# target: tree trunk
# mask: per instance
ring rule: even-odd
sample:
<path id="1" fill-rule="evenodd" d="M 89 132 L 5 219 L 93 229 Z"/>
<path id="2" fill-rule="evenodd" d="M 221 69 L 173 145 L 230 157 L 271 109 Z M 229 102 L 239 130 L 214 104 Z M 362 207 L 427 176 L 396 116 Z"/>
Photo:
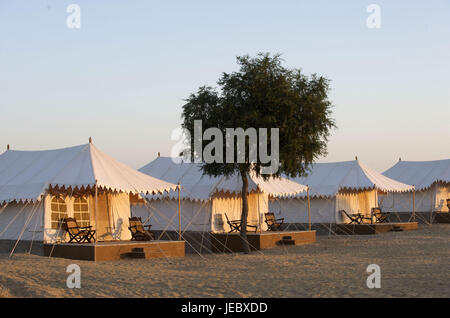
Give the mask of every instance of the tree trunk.
<path id="1" fill-rule="evenodd" d="M 250 253 L 250 249 L 247 237 L 247 229 L 248 207 L 248 177 L 246 172 L 241 171 L 241 175 L 242 181 L 243 182 L 241 196 L 242 194 L 242 205 L 241 224 L 241 228 L 240 235 L 242 242 L 243 250 L 245 254 L 249 254 Z"/>

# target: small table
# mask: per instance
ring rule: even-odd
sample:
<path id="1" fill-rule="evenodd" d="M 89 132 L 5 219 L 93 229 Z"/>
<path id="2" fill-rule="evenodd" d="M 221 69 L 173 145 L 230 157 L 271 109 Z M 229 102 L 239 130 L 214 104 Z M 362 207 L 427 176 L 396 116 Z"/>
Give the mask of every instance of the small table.
<path id="1" fill-rule="evenodd" d="M 360 213 L 355 213 L 357 214 L 351 214 L 357 221 L 358 224 L 368 224 L 363 222 L 365 221 L 363 220 L 370 220 L 370 224 L 373 224 L 373 215 L 371 215 L 370 219 L 369 217 L 365 217 L 364 215 Z"/>

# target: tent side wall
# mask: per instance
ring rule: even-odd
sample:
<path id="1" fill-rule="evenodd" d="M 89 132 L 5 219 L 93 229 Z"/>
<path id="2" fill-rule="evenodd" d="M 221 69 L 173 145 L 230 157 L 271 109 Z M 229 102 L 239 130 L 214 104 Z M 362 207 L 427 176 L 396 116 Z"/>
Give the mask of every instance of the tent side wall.
<path id="1" fill-rule="evenodd" d="M 276 199 L 270 200 L 269 207 L 270 211 L 275 214 L 276 218 L 284 218 L 284 223 L 308 223 L 309 221 L 307 199 L 305 198 L 291 198 L 289 199 Z M 310 200 L 311 216 L 311 223 L 336 223 L 335 214 L 335 198 L 313 198 Z"/>
<path id="2" fill-rule="evenodd" d="M 178 201 L 173 199 L 166 199 L 162 200 L 153 200 L 143 205 L 132 205 L 132 215 L 134 216 L 141 217 L 143 221 L 152 225 L 152 230 L 159 231 L 178 231 L 179 227 L 178 222 Z M 181 227 L 183 231 L 211 231 L 211 202 L 209 201 L 202 202 L 198 201 L 181 200 Z"/>
<path id="3" fill-rule="evenodd" d="M 131 240 L 131 234 L 128 228 L 129 226 L 129 218 L 131 215 L 130 196 L 126 193 L 108 193 L 107 195 L 99 197 L 99 199 L 106 200 L 106 206 L 101 207 L 99 204 L 99 212 L 100 218 L 97 219 L 101 222 L 98 227 L 103 224 L 101 231 L 105 240 Z M 90 199 L 94 204 L 95 208 L 95 197 L 91 197 Z M 91 218 L 93 217 L 93 213 L 91 213 Z M 95 221 L 91 224 L 95 225 Z"/>
<path id="4" fill-rule="evenodd" d="M 348 213 L 360 213 L 369 216 L 371 212 L 371 208 L 376 206 L 377 198 L 377 193 L 375 189 L 369 191 L 340 193 L 333 197 L 314 197 L 310 199 L 311 219 L 311 223 L 342 223 L 348 221 L 337 212 L 344 210 Z M 288 199 L 283 199 L 271 200 L 269 206 L 270 211 L 275 213 L 277 218 L 285 218 L 284 223 L 299 223 L 303 224 L 309 221 L 308 215 L 307 198 L 290 198 Z"/>
<path id="5" fill-rule="evenodd" d="M 203 202 L 199 201 L 181 200 L 181 226 L 182 230 L 191 231 L 221 233 L 230 231 L 230 229 L 226 221 L 225 212 L 230 220 L 240 220 L 242 208 L 242 200 L 240 195 L 232 195 L 221 193 L 216 193 L 211 200 Z M 152 230 L 159 231 L 178 231 L 178 200 L 170 199 L 153 200 L 145 205 L 136 205 L 132 206 L 132 215 L 140 217 L 152 225 Z M 248 200 L 249 208 L 248 223 L 254 225 L 261 225 L 262 232 L 268 229 L 264 221 L 264 213 L 268 213 L 268 195 L 261 193 L 250 193 Z"/>
<path id="6" fill-rule="evenodd" d="M 450 183 L 448 184 L 441 184 L 437 185 L 436 189 L 435 202 L 435 211 L 440 212 L 449 212 L 449 210 L 447 206 L 447 199 L 450 199 Z"/>
<path id="7" fill-rule="evenodd" d="M 359 213 L 367 217 L 371 217 L 371 209 L 378 206 L 377 200 L 378 202 L 377 190 L 371 190 L 369 191 L 362 191 L 355 193 L 354 192 L 350 193 L 342 192 L 337 195 L 336 207 L 337 223 L 345 223 L 349 221 L 346 216 L 339 215 L 339 210 L 344 210 L 350 214 L 355 213 Z"/>
<path id="8" fill-rule="evenodd" d="M 87 201 L 88 205 L 89 220 L 89 224 L 93 226 L 93 229 L 97 231 L 97 237 L 99 241 L 124 240 L 131 240 L 131 234 L 128 229 L 129 223 L 129 218 L 131 214 L 130 207 L 130 202 L 129 195 L 125 193 L 118 193 L 116 194 L 108 193 L 99 194 L 96 201 L 94 196 L 89 196 Z M 53 243 L 57 241 L 68 241 L 68 236 L 62 229 L 56 228 L 52 222 L 52 195 L 46 195 L 44 202 L 45 210 L 44 217 L 43 238 L 46 243 Z M 65 203 L 68 217 L 74 217 L 74 213 L 76 213 L 74 203 L 76 198 L 67 196 L 63 199 Z M 77 219 L 78 223 L 81 220 Z"/>
<path id="9" fill-rule="evenodd" d="M 21 204 L 23 203 L 9 203 L 3 210 L 0 206 L 0 230 L 0 240 L 17 240 L 22 232 L 21 240 L 27 241 L 28 240 L 43 241 L 43 236 L 42 227 L 44 216 L 44 208 L 42 203 L 36 202 L 38 203 Z"/>
<path id="10" fill-rule="evenodd" d="M 450 185 L 434 184 L 433 186 L 423 191 L 416 191 L 415 196 L 415 211 L 420 213 L 441 212 L 447 212 L 446 200 L 450 197 Z M 379 197 L 379 203 L 382 210 L 386 212 L 403 213 L 411 213 L 413 209 L 413 200 L 411 192 L 406 192 L 404 193 L 388 193 Z"/>
<path id="11" fill-rule="evenodd" d="M 232 195 L 221 193 L 216 193 L 212 199 L 212 232 L 215 233 L 229 232 L 230 228 L 227 223 L 225 214 L 228 216 L 229 220 L 240 220 L 242 212 L 242 199 L 240 195 Z M 248 195 L 248 224 L 260 226 L 262 231 L 267 231 L 267 226 L 264 221 L 264 214 L 269 211 L 269 198 L 267 194 L 258 192 L 253 192 Z"/>

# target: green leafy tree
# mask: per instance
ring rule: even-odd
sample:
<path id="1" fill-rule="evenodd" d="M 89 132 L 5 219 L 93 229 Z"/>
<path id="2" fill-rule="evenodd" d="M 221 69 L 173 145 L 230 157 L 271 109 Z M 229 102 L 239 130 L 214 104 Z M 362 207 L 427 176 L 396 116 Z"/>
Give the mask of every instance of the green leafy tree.
<path id="1" fill-rule="evenodd" d="M 279 128 L 279 168 L 276 173 L 269 175 L 261 174 L 261 168 L 265 165 L 258 159 L 256 163 L 249 160 L 249 150 L 245 155 L 245 163 L 202 163 L 203 173 L 214 176 L 224 175 L 228 177 L 238 173 L 242 180 L 242 196 L 241 235 L 245 253 L 250 251 L 246 234 L 248 210 L 248 174 L 253 173 L 264 178 L 278 178 L 282 173 L 291 177 L 308 173 L 309 165 L 327 152 L 327 140 L 335 123 L 331 116 L 332 105 L 329 99 L 329 80 L 316 74 L 305 76 L 300 69 L 289 69 L 283 66 L 280 56 L 260 53 L 256 57 L 242 56 L 237 58 L 239 71 L 231 73 L 223 73 L 218 82 L 219 90 L 204 85 L 197 92 L 190 95 L 183 107 L 183 127 L 190 135 L 190 157 L 195 160 L 194 147 L 194 120 L 202 120 L 202 131 L 211 128 L 219 128 L 226 137 L 226 128 L 256 128 Z M 268 149 L 271 149 L 272 136 L 268 135 Z M 248 138 L 246 138 L 246 150 L 250 147 Z M 207 145 L 210 141 L 203 141 L 202 148 Z M 239 150 L 235 149 L 235 157 Z"/>

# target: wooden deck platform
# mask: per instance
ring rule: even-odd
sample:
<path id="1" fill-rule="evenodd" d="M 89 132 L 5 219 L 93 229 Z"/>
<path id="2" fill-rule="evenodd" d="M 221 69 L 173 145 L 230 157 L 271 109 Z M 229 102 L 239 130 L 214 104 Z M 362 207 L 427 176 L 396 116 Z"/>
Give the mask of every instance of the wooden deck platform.
<path id="1" fill-rule="evenodd" d="M 434 223 L 450 223 L 450 213 L 448 212 L 442 212 L 440 213 L 436 213 L 434 216 Z"/>
<path id="2" fill-rule="evenodd" d="M 118 260 L 126 258 L 144 258 L 146 259 L 168 257 L 185 257 L 185 241 L 147 241 L 143 242 L 133 241 L 118 241 L 116 242 L 99 242 L 96 244 L 91 243 L 75 244 L 71 243 L 51 244 L 43 244 L 44 256 L 48 256 L 61 258 L 65 258 L 77 260 L 98 261 L 107 261 Z"/>
<path id="3" fill-rule="evenodd" d="M 336 234 L 341 235 L 365 235 L 378 234 L 398 230 L 406 231 L 409 230 L 414 230 L 418 229 L 418 222 L 394 222 L 390 223 L 386 223 L 366 224 L 336 224 Z"/>
<path id="4" fill-rule="evenodd" d="M 299 245 L 312 243 L 316 242 L 316 231 L 281 231 L 277 232 L 273 232 L 251 233 L 247 233 L 247 237 L 250 245 L 251 250 L 260 250 L 273 248 L 278 245 L 281 245 L 284 237 L 290 237 L 292 241 L 292 245 Z M 238 233 L 213 233 L 211 239 L 212 251 L 217 253 L 232 252 L 243 252 L 241 238 Z"/>

